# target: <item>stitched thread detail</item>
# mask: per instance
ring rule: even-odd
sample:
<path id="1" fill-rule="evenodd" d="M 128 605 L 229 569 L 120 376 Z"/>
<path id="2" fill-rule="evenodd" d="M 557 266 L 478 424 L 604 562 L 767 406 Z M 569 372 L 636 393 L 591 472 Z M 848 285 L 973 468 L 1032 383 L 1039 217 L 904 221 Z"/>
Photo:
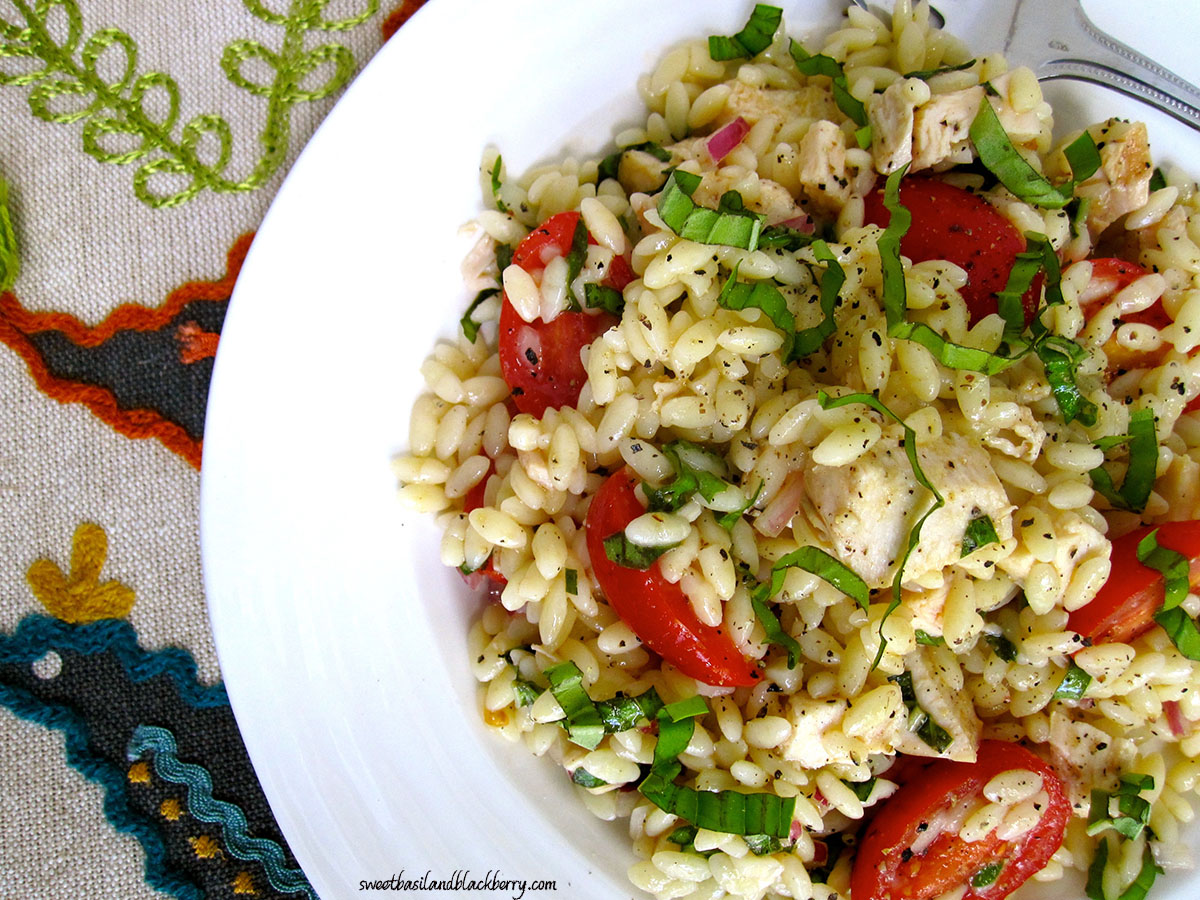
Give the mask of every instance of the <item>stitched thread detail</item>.
<path id="1" fill-rule="evenodd" d="M 106 818 L 117 831 L 130 834 L 138 840 L 145 853 L 145 879 L 152 887 L 170 894 L 180 900 L 204 900 L 204 893 L 197 884 L 168 870 L 166 847 L 160 834 L 152 823 L 146 821 L 130 808 L 125 785 L 125 773 L 115 765 L 89 749 L 89 730 L 85 721 L 67 706 L 44 702 L 23 689 L 0 683 L 0 703 L 18 716 L 64 734 L 66 761 L 84 776 L 100 785 L 104 792 L 103 810 Z M 0 661 L 5 661 L 5 639 L 0 635 Z M 56 622 L 61 628 L 73 628 Z M 77 626 L 84 630 L 93 626 Z"/>
<path id="2" fill-rule="evenodd" d="M 35 312 L 26 310 L 11 292 L 0 294 L 0 341 L 12 348 L 24 359 L 36 384 L 41 391 L 59 402 L 83 403 L 100 419 L 120 433 L 131 438 L 155 438 L 199 470 L 201 462 L 202 441 L 194 438 L 181 426 L 166 419 L 155 410 L 121 408 L 110 388 L 55 377 L 27 336 L 44 331 L 60 331 L 69 340 L 82 347 L 96 347 L 123 330 L 154 331 L 163 328 L 189 303 L 200 301 L 227 302 L 253 237 L 253 232 L 240 236 L 228 250 L 226 275 L 218 281 L 191 281 L 172 291 L 161 306 L 153 308 L 132 304 L 122 305 L 96 326 L 88 326 L 69 314 L 58 312 Z"/>
<path id="3" fill-rule="evenodd" d="M 236 86 L 266 100 L 266 119 L 257 139 L 263 153 L 250 172 L 238 181 L 226 174 L 233 154 L 233 131 L 227 120 L 215 113 L 197 115 L 179 127 L 180 88 L 169 74 L 152 70 L 137 75 L 138 45 L 130 35 L 114 27 L 99 29 L 84 40 L 82 15 L 75 0 L 40 1 L 33 5 L 23 0 L 10 0 L 24 22 L 0 21 L 0 57 L 35 59 L 41 66 L 19 74 L 0 74 L 0 84 L 34 85 L 28 100 L 34 115 L 46 121 L 65 124 L 83 121 L 82 149 L 99 162 L 122 165 L 140 162 L 133 176 L 134 195 L 153 208 L 173 207 L 189 201 L 205 190 L 221 193 L 242 193 L 262 186 L 284 163 L 290 142 L 290 111 L 295 104 L 325 98 L 347 84 L 357 63 L 347 47 L 329 42 L 307 49 L 305 39 L 309 32 L 342 32 L 358 26 L 377 13 L 379 0 L 367 0 L 360 12 L 341 19 L 326 19 L 324 13 L 331 0 L 291 0 L 286 14 L 274 13 L 258 0 L 243 0 L 243 5 L 256 19 L 284 30 L 278 51 L 249 38 L 227 44 L 219 63 L 227 79 Z M 124 61 L 119 79 L 112 83 L 98 73 L 100 58 Z M 259 83 L 242 70 L 248 60 L 272 70 L 272 77 Z M 53 10 L 55 20 L 65 20 L 65 40 L 58 44 L 47 22 Z M 151 98 L 165 101 L 166 111 L 157 117 L 145 102 Z M 205 150 L 216 142 L 215 159 Z"/>
<path id="4" fill-rule="evenodd" d="M 282 849 L 274 841 L 249 836 L 246 815 L 237 805 L 213 798 L 211 776 L 202 766 L 178 760 L 175 738 L 168 730 L 155 726 L 143 725 L 134 730 L 127 753 L 131 761 L 152 754 L 155 773 L 164 780 L 187 787 L 187 811 L 199 821 L 220 824 L 225 845 L 231 855 L 240 860 L 253 860 L 261 865 L 270 884 L 277 890 L 287 893 L 299 892 L 314 900 L 317 896 L 300 870 L 287 867 Z M 191 839 L 198 856 L 203 856 L 212 848 L 198 846 L 199 840 Z"/>
<path id="5" fill-rule="evenodd" d="M 68 651 L 85 655 L 92 655 L 111 652 L 133 682 L 142 682 L 161 674 L 172 678 L 181 699 L 190 706 L 200 708 L 227 706 L 229 701 L 223 684 L 203 685 L 197 679 L 195 662 L 190 653 L 180 648 L 167 648 L 156 651 L 146 651 L 138 645 L 134 629 L 125 620 L 107 619 L 81 625 L 73 625 L 42 615 L 34 614 L 24 618 L 11 636 L 0 635 L 0 663 L 30 664 L 49 650 Z"/>
<path id="6" fill-rule="evenodd" d="M 179 820 L 183 814 L 182 806 L 177 798 L 172 797 L 164 800 L 160 803 L 159 814 L 169 821 L 174 822 Z"/>
<path id="7" fill-rule="evenodd" d="M 232 884 L 234 894 L 255 895 L 258 893 L 256 889 L 252 878 L 249 872 L 243 870 L 238 872 Z"/>
<path id="8" fill-rule="evenodd" d="M 180 345 L 180 361 L 184 364 L 191 364 L 207 358 L 215 358 L 220 334 L 203 330 L 195 321 L 187 321 L 176 329 L 176 339 Z"/>
<path id="9" fill-rule="evenodd" d="M 65 622 L 77 624 L 106 619 L 124 618 L 131 611 L 135 598 L 133 590 L 116 580 L 100 583 L 99 576 L 107 556 L 108 542 L 103 528 L 93 523 L 84 522 L 77 527 L 73 537 L 70 573 L 65 576 L 59 566 L 49 559 L 38 559 L 27 569 L 26 578 L 34 594 L 51 615 Z"/>

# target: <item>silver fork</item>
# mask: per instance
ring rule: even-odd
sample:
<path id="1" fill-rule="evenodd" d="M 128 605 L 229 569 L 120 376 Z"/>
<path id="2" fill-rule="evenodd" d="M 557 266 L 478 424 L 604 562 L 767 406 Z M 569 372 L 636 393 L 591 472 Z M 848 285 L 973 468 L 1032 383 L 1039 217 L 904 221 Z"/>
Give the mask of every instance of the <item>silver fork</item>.
<path id="1" fill-rule="evenodd" d="M 1086 15 L 1079 0 L 1017 0 L 1004 47 L 1004 54 L 1012 62 L 1030 66 L 1040 80 L 1071 79 L 1103 85 L 1148 103 L 1200 131 L 1200 89 L 1096 27 Z"/>
<path id="2" fill-rule="evenodd" d="M 1200 131 L 1200 89 L 1095 26 L 1084 12 L 1080 0 L 1016 0 L 1002 52 L 1010 62 L 1029 66 L 1040 80 L 1071 79 L 1103 85 L 1149 104 Z M 936 10 L 930 10 L 933 23 L 940 28 L 946 19 Z M 850 0 L 855 5 L 868 10 L 868 0 Z"/>

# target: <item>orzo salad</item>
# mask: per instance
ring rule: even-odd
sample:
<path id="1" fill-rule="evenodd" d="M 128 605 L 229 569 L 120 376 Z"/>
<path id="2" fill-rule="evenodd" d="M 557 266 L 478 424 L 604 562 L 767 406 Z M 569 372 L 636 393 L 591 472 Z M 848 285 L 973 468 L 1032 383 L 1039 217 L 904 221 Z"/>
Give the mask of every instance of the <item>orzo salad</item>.
<path id="1" fill-rule="evenodd" d="M 429 389 L 414 406 L 408 453 L 395 462 L 405 501 L 438 517 L 442 559 L 487 598 L 466 641 L 487 725 L 557 765 L 595 816 L 625 822 L 633 847 L 632 884 L 661 900 L 770 897 L 869 900 L 1002 899 L 1026 882 L 1072 878 L 1089 900 L 1142 900 L 1160 873 L 1193 865 L 1179 832 L 1193 817 L 1200 767 L 1200 389 L 1200 192 L 1188 177 L 1156 163 L 1145 125 L 1114 118 L 1060 135 L 1032 71 L 979 55 L 930 23 L 930 7 L 899 0 L 888 19 L 851 5 L 828 37 L 789 36 L 778 7 L 755 5 L 741 31 L 673 46 L 639 83 L 646 121 L 615 136 L 615 152 L 511 176 L 495 148 L 483 154 L 478 241 L 463 267 L 475 299 L 421 368 Z"/>

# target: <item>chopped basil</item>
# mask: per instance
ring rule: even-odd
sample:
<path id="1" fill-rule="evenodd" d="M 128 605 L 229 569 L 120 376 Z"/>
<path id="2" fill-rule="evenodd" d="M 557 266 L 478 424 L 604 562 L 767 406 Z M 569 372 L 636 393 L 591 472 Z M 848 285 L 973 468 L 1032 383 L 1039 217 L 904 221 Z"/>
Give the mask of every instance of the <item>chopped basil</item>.
<path id="1" fill-rule="evenodd" d="M 1153 776 L 1141 774 L 1121 776 L 1118 788 L 1110 793 L 1097 789 L 1091 790 L 1091 807 L 1088 819 L 1087 834 L 1093 836 L 1111 828 L 1130 840 L 1137 839 L 1149 825 L 1151 810 L 1151 802 L 1140 796 L 1143 791 L 1153 790 L 1155 783 Z M 1117 805 L 1117 815 L 1111 815 L 1112 802 L 1115 798 Z"/>
<path id="2" fill-rule="evenodd" d="M 1048 239 L 1043 235 L 1029 231 L 1026 235 L 1026 249 L 1017 255 L 1004 289 L 996 293 L 999 313 L 1005 321 L 1004 340 L 1012 348 L 1019 348 L 1021 335 L 1025 328 L 1025 317 L 1023 297 L 1033 283 L 1038 273 L 1050 266 L 1058 270 L 1058 259 Z M 1060 279 L 1056 278 L 1056 290 L 1062 290 L 1057 286 Z"/>
<path id="3" fill-rule="evenodd" d="M 550 690 L 565 713 L 565 725 L 570 741 L 589 750 L 596 749 L 603 737 L 605 730 L 595 705 L 587 693 L 582 682 L 583 674 L 574 662 L 565 661 L 545 670 L 545 674 L 550 683 Z"/>
<path id="4" fill-rule="evenodd" d="M 1015 646 L 1012 641 L 1002 634 L 987 634 L 986 638 L 989 644 L 991 644 L 996 655 L 1005 662 L 1012 662 L 1016 660 L 1017 656 L 1017 651 Z"/>
<path id="5" fill-rule="evenodd" d="M 844 782 L 853 792 L 859 800 L 865 802 L 869 797 L 877 781 L 876 777 L 873 776 L 867 780 L 860 782 Z"/>
<path id="6" fill-rule="evenodd" d="M 717 518 L 718 523 L 727 530 L 732 531 L 736 524 L 746 512 L 754 506 L 761 494 L 765 486 L 765 480 L 760 478 L 758 486 L 753 496 L 740 508 L 724 513 Z"/>
<path id="7" fill-rule="evenodd" d="M 657 209 L 664 223 L 683 238 L 701 243 L 735 247 L 752 251 L 757 247 L 765 216 L 744 210 L 724 209 L 716 210 L 696 205 L 691 196 L 702 181 L 701 176 L 675 169 L 667 181 L 659 197 Z"/>
<path id="8" fill-rule="evenodd" d="M 819 75 L 829 77 L 832 82 L 831 88 L 834 101 L 843 114 L 861 128 L 868 126 L 868 118 L 864 104 L 850 93 L 847 79 L 842 65 L 830 56 L 809 54 L 797 41 L 791 40 L 789 44 L 789 52 L 799 71 L 806 76 Z"/>
<path id="9" fill-rule="evenodd" d="M 999 539 L 994 524 L 989 516 L 982 513 L 969 519 L 963 538 L 961 548 L 961 556 L 965 557 L 982 547 L 994 543 L 998 543 Z"/>
<path id="10" fill-rule="evenodd" d="M 743 839 L 752 853 L 757 856 L 767 855 L 781 851 L 783 847 L 783 843 L 778 836 L 763 834 L 744 835 Z"/>
<path id="11" fill-rule="evenodd" d="M 589 308 L 600 308 L 618 317 L 622 315 L 624 308 L 624 298 L 622 293 L 614 288 L 591 282 L 584 284 L 584 305 Z"/>
<path id="12" fill-rule="evenodd" d="M 783 629 L 776 615 L 766 604 L 766 591 L 767 585 L 763 584 L 756 589 L 750 592 L 751 603 L 756 617 L 763 628 L 768 643 L 783 647 L 788 655 L 788 668 L 794 668 L 801 653 L 800 647 L 794 638 Z"/>
<path id="13" fill-rule="evenodd" d="M 688 746 L 694 731 L 692 717 L 707 711 L 705 704 L 697 698 L 691 698 L 699 705 L 673 704 L 658 711 L 657 718 L 659 732 L 650 771 L 637 789 L 656 806 L 700 828 L 727 833 L 785 838 L 789 836 L 796 798 L 784 798 L 768 793 L 746 793 L 730 790 L 716 792 L 699 790 L 674 784 L 683 770 L 677 758 Z"/>
<path id="14" fill-rule="evenodd" d="M 1097 407 L 1093 402 L 1084 397 L 1075 380 L 1075 374 L 1079 365 L 1088 354 L 1080 345 L 1065 337 L 1057 335 L 1046 335 L 1033 343 L 1034 351 L 1042 362 L 1051 390 L 1066 423 L 1076 420 L 1089 427 L 1097 422 Z"/>
<path id="15" fill-rule="evenodd" d="M 1078 197 L 1072 202 L 1073 206 L 1070 215 L 1070 231 L 1073 238 L 1085 233 L 1087 219 L 1092 203 L 1092 197 Z"/>
<path id="16" fill-rule="evenodd" d="M 756 4 L 749 19 L 743 29 L 732 36 L 710 36 L 708 42 L 710 58 L 717 62 L 741 58 L 751 58 L 766 49 L 771 43 L 782 19 L 782 8 L 764 4 Z"/>
<path id="17" fill-rule="evenodd" d="M 603 546 L 608 559 L 618 566 L 645 571 L 662 555 L 677 544 L 646 547 L 635 544 L 629 541 L 625 535 L 624 531 L 619 531 L 604 539 Z"/>
<path id="18" fill-rule="evenodd" d="M 643 720 L 652 720 L 663 707 L 661 699 L 653 688 L 635 697 L 617 696 L 609 700 L 593 702 L 582 685 L 582 674 L 575 662 L 565 661 L 548 668 L 545 672 L 552 692 L 565 714 L 564 723 L 571 741 L 588 749 L 595 749 L 604 735 L 630 730 Z"/>
<path id="19" fill-rule="evenodd" d="M 929 646 L 945 646 L 946 642 L 944 636 L 930 634 L 921 629 L 915 629 L 915 639 L 918 644 Z"/>
<path id="20" fill-rule="evenodd" d="M 515 250 L 513 246 L 506 244 L 498 244 L 495 252 L 497 267 L 497 272 L 501 276 L 506 268 L 511 264 Z"/>
<path id="21" fill-rule="evenodd" d="M 818 401 L 823 409 L 831 409 L 854 403 L 862 403 L 892 419 L 903 427 L 905 434 L 903 445 L 911 468 L 918 483 L 933 495 L 934 502 L 915 524 L 909 533 L 905 549 L 898 566 L 892 584 L 892 598 L 880 622 L 879 630 L 880 644 L 872 668 L 878 665 L 886 647 L 886 641 L 882 633 L 883 624 L 901 603 L 904 567 L 918 543 L 921 530 L 930 515 L 945 505 L 945 499 L 924 474 L 919 462 L 915 432 L 897 415 L 872 394 L 859 392 L 836 398 L 830 398 L 823 390 L 818 392 Z"/>
<path id="22" fill-rule="evenodd" d="M 588 232 L 582 216 L 576 222 L 571 245 L 566 258 L 567 266 L 566 285 L 568 301 L 567 309 L 576 312 L 581 311 L 582 308 L 572 286 L 581 271 L 586 258 L 588 245 Z"/>
<path id="23" fill-rule="evenodd" d="M 984 866 L 971 878 L 971 886 L 974 888 L 983 888 L 992 885 L 997 879 L 1004 866 L 1002 862 L 997 861 Z"/>
<path id="24" fill-rule="evenodd" d="M 1162 871 L 1155 862 L 1149 841 L 1145 845 L 1141 867 L 1133 882 L 1116 898 L 1106 897 L 1103 888 L 1103 876 L 1107 865 L 1109 853 L 1109 844 L 1107 838 L 1101 840 L 1096 849 L 1095 856 L 1088 870 L 1085 892 L 1089 900 L 1144 900 L 1155 881 L 1158 873 Z"/>
<path id="25" fill-rule="evenodd" d="M 498 210 L 506 213 L 509 211 L 507 206 L 501 198 L 500 194 L 501 186 L 501 178 L 502 158 L 498 153 L 490 174 L 491 180 L 491 188 L 494 201 Z"/>
<path id="26" fill-rule="evenodd" d="M 571 778 L 574 783 L 585 788 L 595 788 L 603 786 L 608 783 L 593 775 L 582 767 L 577 767 L 571 774 Z"/>
<path id="27" fill-rule="evenodd" d="M 498 288 L 489 288 L 480 291 L 469 305 L 460 320 L 460 324 L 464 334 L 473 344 L 476 340 L 480 326 L 472 317 L 473 311 L 486 300 L 500 292 Z"/>
<path id="28" fill-rule="evenodd" d="M 673 480 L 660 487 L 644 484 L 643 488 L 651 511 L 676 511 L 686 504 L 697 491 L 709 503 L 730 484 L 704 467 L 691 464 L 688 458 L 706 457 L 714 462 L 714 467 L 724 467 L 724 463 L 714 454 L 695 444 L 681 439 L 664 445 L 661 451 L 671 462 L 675 473 Z"/>
<path id="29" fill-rule="evenodd" d="M 803 232 L 782 224 L 764 226 L 760 235 L 758 245 L 762 249 L 781 249 L 794 251 L 810 245 L 817 239 L 814 234 Z"/>
<path id="30" fill-rule="evenodd" d="M 567 568 L 564 573 L 565 589 L 567 593 L 574 595 L 578 593 L 578 571 L 573 568 Z"/>
<path id="31" fill-rule="evenodd" d="M 935 68 L 910 72 L 904 75 L 905 78 L 915 78 L 926 80 L 937 75 L 965 70 L 975 65 L 977 60 L 973 58 L 963 63 L 955 65 L 948 65 Z"/>
<path id="32" fill-rule="evenodd" d="M 889 676 L 888 681 L 895 683 L 901 688 L 902 699 L 909 712 L 907 727 L 936 752 L 940 754 L 953 743 L 953 739 L 946 730 L 935 721 L 919 704 L 916 695 L 911 672 L 905 671 L 897 675 Z"/>
<path id="33" fill-rule="evenodd" d="M 889 213 L 889 222 L 877 242 L 881 263 L 883 301 L 889 334 L 906 323 L 907 301 L 907 290 L 903 266 L 900 254 L 900 241 L 910 228 L 912 221 L 911 213 L 899 201 L 900 182 L 908 168 L 907 164 L 887 177 L 885 184 L 884 204 Z"/>
<path id="34" fill-rule="evenodd" d="M 671 153 L 655 142 L 648 141 L 624 147 L 604 158 L 598 168 L 598 182 L 610 178 L 616 180 L 618 176 L 620 161 L 625 153 L 631 151 L 642 151 L 648 153 L 662 162 L 671 162 Z"/>
<path id="35" fill-rule="evenodd" d="M 1158 530 L 1156 528 L 1140 541 L 1137 547 L 1137 559 L 1145 565 L 1162 573 L 1164 580 L 1164 601 L 1162 607 L 1154 615 L 1155 621 L 1162 626 L 1181 654 L 1190 659 L 1200 661 L 1200 630 L 1195 622 L 1181 606 L 1189 593 L 1190 585 L 1189 560 L 1179 552 L 1159 545 L 1157 541 Z"/>
<path id="36" fill-rule="evenodd" d="M 782 587 L 787 569 L 795 567 L 816 575 L 854 600 L 865 611 L 869 604 L 869 589 L 864 580 L 850 568 L 829 553 L 817 547 L 806 546 L 784 555 L 772 567 L 768 596 L 774 596 Z"/>
<path id="37" fill-rule="evenodd" d="M 1073 181 L 1077 184 L 1086 181 L 1101 167 L 1102 162 L 1097 145 L 1089 132 L 1085 130 L 1082 134 L 1063 150 L 1071 169 Z"/>
<path id="38" fill-rule="evenodd" d="M 1089 474 L 1094 487 L 1114 507 L 1118 509 L 1140 512 L 1145 508 L 1156 477 L 1158 450 L 1153 410 L 1140 409 L 1131 412 L 1128 435 L 1106 438 L 1096 443 L 1103 451 L 1127 442 L 1129 449 L 1129 459 L 1125 477 L 1119 490 L 1115 487 L 1110 474 L 1103 466 L 1091 470 Z"/>
<path id="39" fill-rule="evenodd" d="M 618 696 L 595 704 L 600 719 L 604 726 L 606 733 L 617 733 L 632 729 L 642 720 L 653 720 L 663 704 L 655 689 L 651 687 L 642 694 L 632 697 Z"/>
<path id="40" fill-rule="evenodd" d="M 980 161 L 1018 198 L 1033 205 L 1051 209 L 1061 208 L 1070 200 L 1073 193 L 1073 184 L 1069 183 L 1062 188 L 1053 185 L 1024 159 L 1013 145 L 990 102 L 983 100 L 968 132 Z"/>
<path id="41" fill-rule="evenodd" d="M 737 282 L 738 266 L 736 265 L 717 298 L 718 304 L 724 308 L 737 311 L 749 308 L 761 309 L 767 316 L 785 335 L 784 354 L 790 356 L 795 333 L 795 321 L 781 292 L 773 285 L 765 281 L 758 281 L 751 283 Z"/>
<path id="42" fill-rule="evenodd" d="M 845 273 L 827 244 L 822 240 L 817 240 L 811 243 L 816 260 L 826 263 L 826 268 L 820 280 L 820 306 L 822 313 L 822 321 L 817 325 L 797 331 L 788 357 L 792 360 L 800 359 L 814 353 L 836 330 L 834 311 L 840 290 L 845 281 Z"/>
<path id="43" fill-rule="evenodd" d="M 1167 186 L 1166 178 L 1161 169 L 1156 167 L 1153 172 L 1149 184 L 1150 191 L 1157 191 Z"/>
<path id="44" fill-rule="evenodd" d="M 513 688 L 518 708 L 531 705 L 541 695 L 542 689 L 532 682 L 522 677 L 519 674 L 514 677 Z"/>
<path id="45" fill-rule="evenodd" d="M 694 825 L 689 824 L 676 827 L 668 836 L 667 840 L 672 843 L 685 847 L 692 845 L 698 830 Z"/>
<path id="46" fill-rule="evenodd" d="M 1091 676 L 1080 667 L 1072 663 L 1066 671 L 1060 683 L 1052 695 L 1054 699 L 1078 700 L 1082 698 L 1092 680 Z"/>
<path id="47" fill-rule="evenodd" d="M 8 203 L 8 186 L 6 181 L 0 176 L 0 292 L 9 291 L 14 285 L 20 266 L 17 242 Z"/>

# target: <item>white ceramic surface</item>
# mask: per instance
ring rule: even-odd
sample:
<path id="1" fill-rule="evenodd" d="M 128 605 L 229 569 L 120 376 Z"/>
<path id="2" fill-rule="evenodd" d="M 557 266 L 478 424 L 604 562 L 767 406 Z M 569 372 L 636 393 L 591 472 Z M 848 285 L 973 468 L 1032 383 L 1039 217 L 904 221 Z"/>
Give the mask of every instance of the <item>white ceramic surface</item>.
<path id="1" fill-rule="evenodd" d="M 490 735 L 478 721 L 474 682 L 467 669 L 464 636 L 476 608 L 457 576 L 438 565 L 436 526 L 399 508 L 389 461 L 406 443 L 408 413 L 420 385 L 418 366 L 438 335 L 451 334 L 469 297 L 460 284 L 458 227 L 480 208 L 477 164 L 484 145 L 495 143 L 514 173 L 542 159 L 603 152 L 618 127 L 639 121 L 634 83 L 671 41 L 685 36 L 736 32 L 752 4 L 723 0 L 606 0 L 600 4 L 558 0 L 431 0 L 369 64 L 310 142 L 285 183 L 248 254 L 225 325 L 210 394 L 202 490 L 202 542 L 207 590 L 220 660 L 239 725 L 274 812 L 303 867 L 324 900 L 362 895 L 359 883 L 392 876 L 450 878 L 460 869 L 477 878 L 552 879 L 557 888 L 527 897 L 611 898 L 636 896 L 623 875 L 632 858 L 621 826 L 597 821 L 577 803 L 559 770 Z M 1166 0 L 1139 4 L 1137 21 L 1124 21 L 1129 6 L 1113 0 L 1087 4 L 1098 21 L 1196 81 L 1200 76 L 1190 39 L 1200 32 L 1200 12 Z M 983 51 L 999 46 L 1003 5 L 980 0 L 938 2 L 954 30 Z M 1146 118 L 1145 109 L 1106 92 L 1058 83 L 1051 90 L 1064 122 L 1101 117 L 1113 108 Z M 789 34 L 803 38 L 828 29 L 841 5 L 835 0 L 784 3 Z M 1200 163 L 1197 136 L 1163 117 L 1149 116 L 1158 155 Z M 1178 875 L 1155 886 L 1156 900 L 1181 900 L 1195 891 Z M 456 896 L 515 897 L 517 889 Z"/>

